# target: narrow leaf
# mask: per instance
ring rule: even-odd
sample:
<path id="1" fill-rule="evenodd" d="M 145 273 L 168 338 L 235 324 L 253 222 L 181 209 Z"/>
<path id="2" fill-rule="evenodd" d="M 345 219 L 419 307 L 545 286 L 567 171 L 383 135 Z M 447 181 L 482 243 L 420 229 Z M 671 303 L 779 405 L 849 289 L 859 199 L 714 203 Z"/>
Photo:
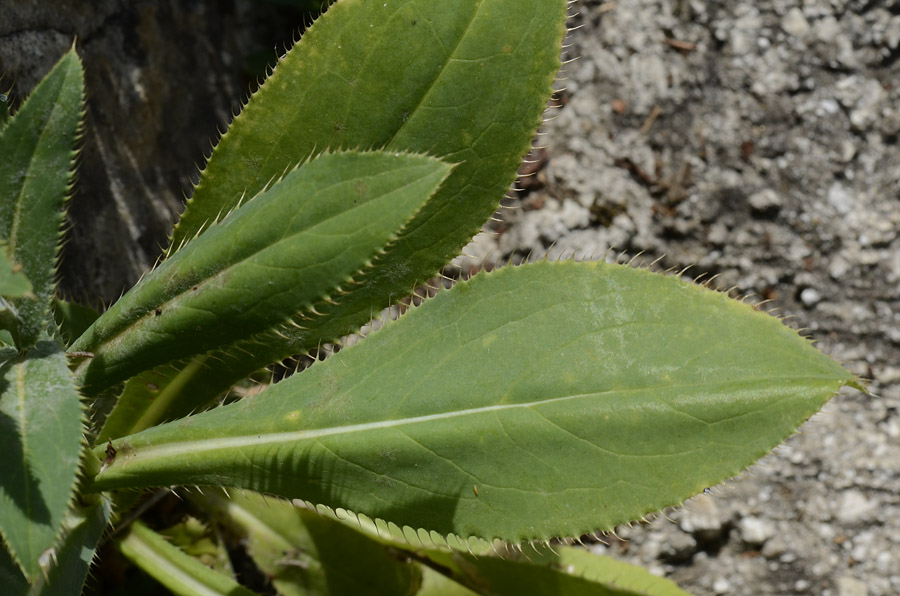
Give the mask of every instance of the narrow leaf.
<path id="1" fill-rule="evenodd" d="M 134 522 L 124 537 L 117 541 L 117 546 L 122 554 L 172 592 L 181 596 L 252 596 L 253 592 L 244 588 L 231 579 L 209 568 L 169 543 L 163 537 L 149 529 L 142 522 Z"/>
<path id="2" fill-rule="evenodd" d="M 94 558 L 97 547 L 110 521 L 112 508 L 109 500 L 101 496 L 92 505 L 80 506 L 69 511 L 64 522 L 64 533 L 61 543 L 54 547 L 53 555 L 44 558 L 50 565 L 46 572 L 38 575 L 29 592 L 29 596 L 67 596 L 80 593 Z"/>
<path id="3" fill-rule="evenodd" d="M 557 69 L 565 24 L 566 0 L 391 0 L 387 2 L 341 0 L 312 25 L 238 117 L 217 146 L 172 238 L 175 249 L 243 195 L 251 196 L 296 160 L 329 147 L 380 147 L 429 153 L 458 165 L 437 194 L 400 235 L 336 304 L 317 306 L 326 315 L 304 323 L 304 330 L 280 329 L 278 334 L 237 346 L 231 353 L 253 355 L 215 380 L 218 391 L 256 369 L 353 332 L 378 311 L 433 275 L 459 251 L 496 209 L 540 123 Z"/>
<path id="4" fill-rule="evenodd" d="M 396 552 L 345 525 L 320 516 L 315 512 L 298 508 L 286 501 L 265 498 L 255 493 L 233 493 L 229 498 L 216 490 L 188 497 L 205 511 L 211 511 L 219 522 L 245 540 L 248 551 L 256 564 L 272 581 L 279 594 L 290 596 L 381 594 L 415 594 L 421 584 L 421 568 Z"/>
<path id="5" fill-rule="evenodd" d="M 568 596 L 690 596 L 671 581 L 653 576 L 642 568 L 593 554 L 582 548 L 555 546 L 551 552 L 547 546 L 536 546 L 526 554 L 505 548 L 501 555 L 475 556 L 465 553 L 427 549 L 420 551 L 422 555 L 457 581 L 478 593 L 493 596 L 517 596 L 521 594 L 558 594 Z"/>
<path id="6" fill-rule="evenodd" d="M 0 357 L 0 443 L 0 531 L 7 546 L 30 581 L 39 574 L 41 556 L 55 544 L 74 490 L 82 440 L 82 413 L 78 394 L 73 384 L 64 355 L 53 341 L 39 341 L 29 352 L 20 356 L 7 349 Z"/>
<path id="7" fill-rule="evenodd" d="M 57 299 L 54 302 L 54 313 L 56 322 L 61 334 L 61 336 L 67 345 L 82 334 L 96 319 L 101 314 L 92 308 L 74 302 Z"/>
<path id="8" fill-rule="evenodd" d="M 0 136 L 0 222 L 0 239 L 7 242 L 11 260 L 20 264 L 38 299 L 21 298 L 14 301 L 22 322 L 21 337 L 26 344 L 33 343 L 47 328 L 55 285 L 55 270 L 63 220 L 63 207 L 70 188 L 75 158 L 75 144 L 83 116 L 84 81 L 80 60 L 72 48 L 54 67 L 11 118 Z"/>
<path id="9" fill-rule="evenodd" d="M 601 263 L 538 263 L 481 275 L 438 296 L 361 342 L 247 400 L 125 438 L 115 444 L 120 456 L 96 477 L 95 490 L 133 486 L 184 484 L 224 484 L 301 499 L 439 533 L 515 541 L 579 535 L 598 529 L 604 530 L 670 506 L 740 472 L 785 439 L 844 385 L 857 383 L 851 375 L 778 320 L 721 294 L 649 271 Z"/>
<path id="10" fill-rule="evenodd" d="M 105 313 L 72 345 L 71 350 L 94 353 L 76 371 L 76 378 L 91 394 L 156 365 L 204 352 L 262 332 L 298 316 L 312 316 L 309 309 L 324 298 L 341 293 L 341 284 L 350 284 L 352 275 L 371 261 L 433 193 L 452 167 L 433 158 L 399 153 L 349 152 L 323 155 L 294 170 L 265 193 L 235 211 L 147 276 Z"/>

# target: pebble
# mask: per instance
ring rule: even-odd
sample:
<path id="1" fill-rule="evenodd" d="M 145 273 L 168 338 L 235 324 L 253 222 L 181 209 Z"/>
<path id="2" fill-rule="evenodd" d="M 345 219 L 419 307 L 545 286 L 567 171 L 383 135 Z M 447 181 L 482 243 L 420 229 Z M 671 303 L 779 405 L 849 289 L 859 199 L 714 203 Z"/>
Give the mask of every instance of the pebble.
<path id="1" fill-rule="evenodd" d="M 864 493 L 857 489 L 851 489 L 843 492 L 837 503 L 835 517 L 840 523 L 847 525 L 854 525 L 868 520 L 877 508 L 877 504 L 869 499 Z"/>
<path id="2" fill-rule="evenodd" d="M 791 9 L 787 12 L 782 20 L 782 29 L 787 33 L 795 37 L 804 37 L 810 30 L 810 26 L 800 9 L 795 7 Z"/>
<path id="3" fill-rule="evenodd" d="M 855 578 L 848 576 L 838 577 L 835 583 L 838 591 L 838 596 L 868 596 L 868 590 L 865 583 Z"/>
<path id="4" fill-rule="evenodd" d="M 822 299 L 822 295 L 816 290 L 812 288 L 806 288 L 801 291 L 800 298 L 801 302 L 808 307 L 812 307 L 819 303 Z"/>
<path id="5" fill-rule="evenodd" d="M 750 546 L 757 547 L 761 546 L 770 538 L 775 535 L 776 531 L 775 525 L 770 521 L 761 519 L 754 517 L 746 517 L 739 521 L 737 527 L 741 540 Z"/>

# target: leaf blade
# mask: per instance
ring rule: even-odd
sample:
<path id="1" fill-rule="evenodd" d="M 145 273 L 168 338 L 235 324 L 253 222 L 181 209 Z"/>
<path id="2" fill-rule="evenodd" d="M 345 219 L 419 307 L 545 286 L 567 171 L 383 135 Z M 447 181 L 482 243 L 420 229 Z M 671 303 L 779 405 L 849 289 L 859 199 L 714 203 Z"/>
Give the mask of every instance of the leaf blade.
<path id="1" fill-rule="evenodd" d="M 425 204 L 453 166 L 432 158 L 409 154 L 378 152 L 345 152 L 321 155 L 293 171 L 259 197 L 236 210 L 148 275 L 105 313 L 72 345 L 72 350 L 92 353 L 76 371 L 76 379 L 92 393 L 157 365 L 197 354 L 264 332 L 295 317 L 312 316 L 313 304 L 340 292 L 342 287 L 388 243 L 412 215 Z"/>
<path id="2" fill-rule="evenodd" d="M 709 290 L 650 272 L 599 263 L 540 263 L 483 275 L 443 293 L 360 343 L 248 400 L 122 439 L 119 458 L 96 478 L 97 489 L 147 484 L 222 483 L 301 499 L 439 533 L 515 541 L 577 535 L 613 527 L 674 504 L 740 472 L 788 436 L 842 386 L 855 382 L 851 375 L 774 318 Z"/>
<path id="3" fill-rule="evenodd" d="M 26 298 L 15 300 L 22 321 L 22 340 L 27 344 L 32 344 L 47 327 L 55 284 L 55 271 L 63 221 L 63 210 L 74 172 L 75 144 L 82 123 L 84 107 L 84 79 L 80 60 L 73 48 L 62 57 L 7 123 L 0 138 L 0 189 L 0 238 L 8 243 L 11 260 L 20 263 L 33 288 L 37 301 Z"/>
<path id="4" fill-rule="evenodd" d="M 417 565 L 397 556 L 358 531 L 320 516 L 316 512 L 300 509 L 283 500 L 266 498 L 258 494 L 242 492 L 225 496 L 221 491 L 207 491 L 189 497 L 198 507 L 211 512 L 225 526 L 244 540 L 250 555 L 266 576 L 272 578 L 273 584 L 280 594 L 295 596 L 320 594 L 335 596 L 365 593 L 380 594 L 415 594 L 422 582 L 421 571 Z"/>
<path id="5" fill-rule="evenodd" d="M 429 278 L 460 251 L 498 206 L 537 130 L 559 65 L 559 54 L 565 30 L 565 0 L 459 0 L 438 4 L 425 0 L 404 0 L 381 3 L 344 0 L 333 5 L 307 32 L 276 68 L 269 80 L 253 97 L 216 148 L 172 238 L 173 248 L 203 229 L 203 225 L 245 192 L 250 194 L 294 160 L 330 147 L 372 147 L 425 152 L 458 164 L 436 196 L 362 276 L 338 303 L 316 305 L 326 316 L 309 321 L 302 332 L 286 327 L 264 340 L 237 345 L 231 353 L 253 353 L 245 366 L 208 380 L 216 384 L 216 393 L 258 368 L 333 341 L 365 324 L 369 317 Z"/>
<path id="6" fill-rule="evenodd" d="M 253 596 L 254 593 L 238 584 L 232 579 L 209 568 L 166 541 L 162 536 L 151 530 L 141 522 L 135 521 L 124 536 L 115 543 L 122 554 L 163 585 L 176 594 L 184 596 Z"/>
<path id="7" fill-rule="evenodd" d="M 8 547 L 28 579 L 33 580 L 39 573 L 42 554 L 54 545 L 61 531 L 66 511 L 74 493 L 82 439 L 82 412 L 78 394 L 72 381 L 64 355 L 53 341 L 40 341 L 24 356 L 5 355 L 8 359 L 0 367 L 0 427 L 0 447 L 5 456 L 0 459 L 0 531 Z"/>

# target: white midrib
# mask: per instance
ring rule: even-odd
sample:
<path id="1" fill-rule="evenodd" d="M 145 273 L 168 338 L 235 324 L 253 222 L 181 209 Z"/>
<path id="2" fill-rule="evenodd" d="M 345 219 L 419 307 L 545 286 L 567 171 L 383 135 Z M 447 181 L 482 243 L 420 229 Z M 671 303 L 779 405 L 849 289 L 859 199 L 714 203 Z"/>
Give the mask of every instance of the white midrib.
<path id="1" fill-rule="evenodd" d="M 175 442 L 136 448 L 131 454 L 110 465 L 105 471 L 119 469 L 135 464 L 147 465 L 152 460 L 164 461 L 170 458 L 182 458 L 187 454 L 207 453 L 221 450 L 242 449 L 275 444 L 282 444 L 352 433 L 394 428 L 473 415 L 544 406 L 585 398 L 595 398 L 605 395 L 654 391 L 666 389 L 706 386 L 702 384 L 669 384 L 628 389 L 620 389 L 569 395 L 532 402 L 493 405 L 392 420 L 386 420 L 320 429 L 245 435 Z M 789 377 L 795 384 L 793 389 L 797 389 L 802 381 L 834 381 L 818 377 Z M 771 387 L 779 378 L 748 379 L 751 385 L 758 384 Z M 103 477 L 102 473 L 97 476 L 98 481 Z"/>

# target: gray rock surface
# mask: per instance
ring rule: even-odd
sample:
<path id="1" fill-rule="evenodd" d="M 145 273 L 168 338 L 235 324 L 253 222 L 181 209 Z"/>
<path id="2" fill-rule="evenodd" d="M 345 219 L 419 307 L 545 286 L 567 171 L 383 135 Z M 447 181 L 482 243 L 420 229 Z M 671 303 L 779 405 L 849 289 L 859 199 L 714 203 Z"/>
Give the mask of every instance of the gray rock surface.
<path id="1" fill-rule="evenodd" d="M 620 539 L 595 547 L 667 575 L 695 594 L 776 595 L 900 595 L 900 262 L 900 63 L 900 2 L 761 0 L 757 2 L 674 0 L 586 1 L 576 3 L 571 56 L 554 120 L 546 124 L 546 166 L 525 184 L 531 190 L 502 213 L 503 221 L 467 248 L 466 253 L 494 264 L 531 258 L 599 258 L 642 254 L 647 262 L 664 255 L 660 268 L 692 266 L 691 275 L 717 275 L 717 286 L 764 298 L 852 371 L 871 380 L 872 395 L 843 391 L 784 445 L 742 475 L 666 514 L 647 525 L 620 529 Z M 456 262 L 465 269 L 475 263 L 464 258 Z"/>

